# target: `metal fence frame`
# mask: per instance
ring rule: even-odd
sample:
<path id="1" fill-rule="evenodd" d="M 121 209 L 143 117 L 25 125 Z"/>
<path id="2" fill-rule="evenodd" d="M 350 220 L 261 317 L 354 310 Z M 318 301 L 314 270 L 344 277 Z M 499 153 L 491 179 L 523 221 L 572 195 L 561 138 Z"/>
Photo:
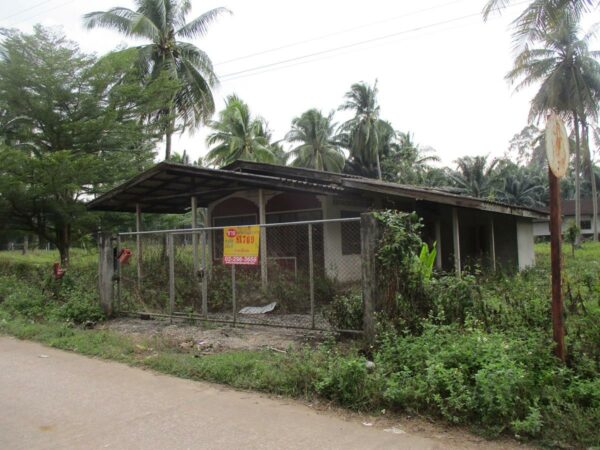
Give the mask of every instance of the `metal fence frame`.
<path id="1" fill-rule="evenodd" d="M 122 232 L 117 234 L 117 255 L 122 246 L 123 238 L 128 237 L 135 237 L 137 246 L 137 266 L 138 286 L 141 281 L 141 273 L 140 256 L 142 250 L 140 237 L 147 235 L 166 235 L 166 242 L 168 257 L 168 289 L 169 293 L 168 314 L 138 311 L 121 311 L 121 285 L 122 275 L 121 264 L 116 263 L 116 310 L 118 314 L 133 314 L 169 318 L 171 322 L 175 319 L 189 319 L 222 323 L 229 323 L 234 326 L 238 325 L 236 294 L 236 265 L 231 265 L 232 290 L 231 294 L 233 320 L 218 319 L 209 317 L 207 304 L 208 294 L 208 286 L 207 277 L 204 272 L 210 259 L 212 264 L 212 255 L 207 255 L 207 233 L 229 228 L 232 226 L 221 226 L 219 227 L 203 227 L 184 229 L 176 229 Z M 175 311 L 175 254 L 174 237 L 192 235 L 193 259 L 194 274 L 200 273 L 200 264 L 202 264 L 202 270 L 203 274 L 201 287 L 202 303 L 202 314 Z M 265 323 L 253 323 L 243 322 L 242 325 L 250 325 L 274 327 L 279 328 L 304 329 L 318 331 L 331 331 L 356 334 L 362 334 L 363 330 L 348 330 L 317 328 L 315 322 L 315 295 L 313 233 L 314 226 L 335 223 L 346 223 L 351 222 L 360 223 L 360 217 L 345 218 L 261 224 L 253 224 L 261 228 L 261 242 L 265 241 L 266 232 L 262 233 L 262 229 L 290 226 L 307 226 L 308 234 L 308 262 L 310 311 L 311 327 Z M 198 235 L 201 235 L 201 259 L 198 254 Z M 263 243 L 259 250 L 261 262 L 263 258 Z M 297 275 L 297 261 L 295 261 L 295 272 Z"/>

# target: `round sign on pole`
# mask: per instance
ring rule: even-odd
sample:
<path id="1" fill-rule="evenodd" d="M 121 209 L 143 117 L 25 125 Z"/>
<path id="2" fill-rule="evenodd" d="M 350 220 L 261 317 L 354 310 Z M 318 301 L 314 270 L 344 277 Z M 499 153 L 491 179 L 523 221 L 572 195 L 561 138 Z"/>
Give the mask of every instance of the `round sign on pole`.
<path id="1" fill-rule="evenodd" d="M 565 127 L 562 121 L 556 113 L 552 112 L 549 116 L 546 125 L 545 135 L 546 153 L 550 169 L 556 177 L 561 178 L 566 175 L 568 169 L 569 159 L 569 142 Z"/>

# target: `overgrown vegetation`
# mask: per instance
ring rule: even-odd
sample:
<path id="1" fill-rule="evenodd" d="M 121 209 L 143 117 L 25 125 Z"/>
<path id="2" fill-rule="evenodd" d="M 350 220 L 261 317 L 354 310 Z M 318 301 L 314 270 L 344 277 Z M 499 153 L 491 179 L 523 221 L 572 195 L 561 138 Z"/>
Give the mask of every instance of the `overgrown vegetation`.
<path id="1" fill-rule="evenodd" d="M 384 213 L 379 220 L 392 223 L 382 241 L 379 264 L 390 264 L 386 294 L 395 317 L 381 317 L 377 345 L 365 351 L 358 343 L 340 345 L 332 341 L 315 348 L 274 352 L 237 352 L 195 357 L 189 351 L 159 337 L 143 340 L 96 329 L 86 330 L 80 325 L 100 319 L 89 286 L 95 282 L 92 265 L 70 270 L 60 284 L 49 278 L 49 267 L 3 261 L 0 265 L 0 331 L 62 348 L 139 365 L 179 376 L 213 381 L 238 387 L 307 398 L 317 396 L 355 410 L 370 411 L 390 410 L 441 418 L 451 423 L 469 426 L 488 436 L 506 434 L 524 439 L 533 439 L 550 446 L 584 448 L 600 444 L 600 310 L 600 244 L 587 242 L 572 255 L 565 252 L 565 313 L 568 360 L 564 365 L 553 356 L 550 317 L 549 252 L 547 243 L 536 246 L 537 266 L 517 275 L 471 273 L 462 277 L 429 275 L 422 267 L 430 258 L 420 258 L 422 243 L 417 237 L 419 225 L 413 216 Z M 355 328 L 362 306 L 359 293 L 351 290 L 333 300 L 329 314 L 344 328 Z"/>

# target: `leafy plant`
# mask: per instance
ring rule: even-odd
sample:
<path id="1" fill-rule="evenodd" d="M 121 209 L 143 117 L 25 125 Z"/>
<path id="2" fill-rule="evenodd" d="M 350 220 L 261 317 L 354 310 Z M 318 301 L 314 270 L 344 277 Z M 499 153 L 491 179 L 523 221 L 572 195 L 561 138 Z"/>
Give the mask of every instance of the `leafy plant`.
<path id="1" fill-rule="evenodd" d="M 568 224 L 564 233 L 564 237 L 567 242 L 571 245 L 572 256 L 575 256 L 575 250 L 579 236 L 581 231 L 575 222 L 575 221 L 571 220 Z"/>

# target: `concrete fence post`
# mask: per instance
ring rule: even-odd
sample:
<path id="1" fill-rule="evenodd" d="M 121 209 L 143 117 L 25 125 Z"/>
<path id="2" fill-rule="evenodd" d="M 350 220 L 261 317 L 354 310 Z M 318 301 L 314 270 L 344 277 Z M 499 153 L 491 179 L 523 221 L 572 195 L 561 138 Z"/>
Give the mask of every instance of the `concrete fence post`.
<path id="1" fill-rule="evenodd" d="M 104 313 L 109 317 L 113 315 L 114 309 L 113 287 L 115 266 L 115 257 L 113 248 L 111 235 L 106 233 L 101 233 L 98 240 L 99 250 L 98 284 L 99 290 L 100 305 Z"/>
<path id="2" fill-rule="evenodd" d="M 372 213 L 363 213 L 361 216 L 361 243 L 363 311 L 363 330 L 366 341 L 371 344 L 374 343 L 376 335 L 376 324 L 375 313 L 381 310 L 381 298 L 379 291 L 379 287 L 377 273 L 377 248 L 382 232 L 380 225 Z"/>

